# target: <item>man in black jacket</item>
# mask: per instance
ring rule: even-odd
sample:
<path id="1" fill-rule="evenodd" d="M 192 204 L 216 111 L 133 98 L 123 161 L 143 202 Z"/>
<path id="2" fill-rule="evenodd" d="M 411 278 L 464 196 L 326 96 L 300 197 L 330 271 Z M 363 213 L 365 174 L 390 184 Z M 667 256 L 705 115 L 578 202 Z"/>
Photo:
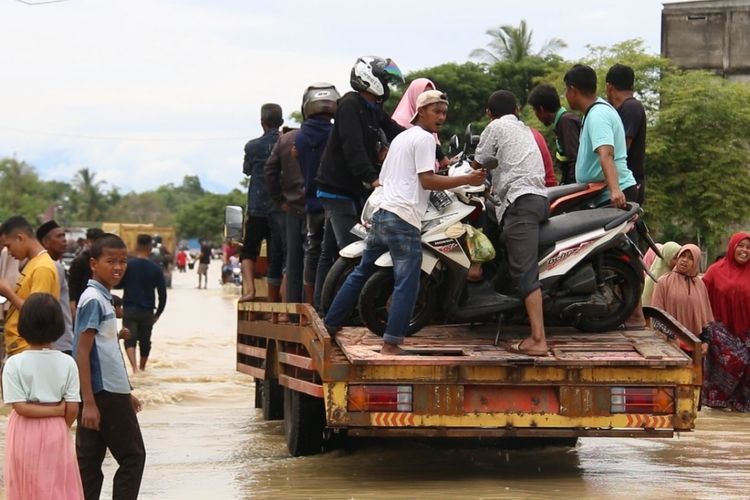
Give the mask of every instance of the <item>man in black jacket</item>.
<path id="1" fill-rule="evenodd" d="M 362 203 L 371 189 L 378 186 L 378 177 L 388 142 L 404 130 L 383 111 L 382 104 L 389 96 L 389 84 L 403 79 L 400 70 L 391 60 L 370 56 L 366 56 L 358 59 L 351 71 L 350 84 L 355 91 L 347 93 L 338 101 L 334 125 L 326 145 L 316 179 L 318 187 L 317 196 L 324 209 L 325 219 L 323 242 L 316 276 L 315 293 L 318 297 L 326 276 L 339 250 L 356 239 L 349 231 L 358 221 Z"/>

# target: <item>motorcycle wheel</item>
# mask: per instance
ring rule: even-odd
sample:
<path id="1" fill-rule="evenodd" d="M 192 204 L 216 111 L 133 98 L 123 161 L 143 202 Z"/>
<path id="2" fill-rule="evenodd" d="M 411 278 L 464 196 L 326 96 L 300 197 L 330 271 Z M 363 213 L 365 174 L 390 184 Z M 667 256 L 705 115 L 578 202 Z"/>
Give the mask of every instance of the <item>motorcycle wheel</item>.
<path id="1" fill-rule="evenodd" d="M 602 283 L 608 290 L 615 304 L 612 310 L 606 315 L 601 317 L 587 316 L 582 316 L 575 322 L 574 327 L 586 332 L 602 332 L 619 328 L 632 313 L 639 301 L 641 292 L 641 280 L 636 270 L 625 262 L 609 254 L 604 259 L 601 271 L 602 277 Z"/>
<path id="2" fill-rule="evenodd" d="M 327 274 L 321 292 L 320 309 L 323 314 L 327 313 L 338 291 L 354 268 L 359 264 L 361 258 L 353 258 L 339 257 L 334 263 Z M 355 325 L 358 320 L 358 316 L 355 310 L 352 316 Z"/>
<path id="3" fill-rule="evenodd" d="M 388 314 L 394 285 L 394 281 L 392 269 L 381 269 L 376 272 L 368 279 L 363 288 L 359 300 L 359 310 L 363 323 L 374 333 L 379 336 L 383 336 L 388 319 Z M 426 326 L 435 315 L 438 302 L 437 297 L 437 290 L 431 277 L 422 271 L 420 278 L 420 285 L 416 303 L 405 336 L 411 336 Z"/>

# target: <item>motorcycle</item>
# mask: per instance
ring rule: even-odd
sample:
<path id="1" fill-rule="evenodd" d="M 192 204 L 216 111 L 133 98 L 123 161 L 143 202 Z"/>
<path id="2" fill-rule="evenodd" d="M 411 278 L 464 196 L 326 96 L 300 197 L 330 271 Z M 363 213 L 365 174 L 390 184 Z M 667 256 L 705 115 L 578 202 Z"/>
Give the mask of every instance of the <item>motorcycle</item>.
<path id="1" fill-rule="evenodd" d="M 545 323 L 571 325 L 583 331 L 600 332 L 619 327 L 638 305 L 643 274 L 642 255 L 628 235 L 634 228 L 655 249 L 654 244 L 642 219 L 640 206 L 630 203 L 627 209 L 599 208 L 552 217 L 540 227 L 539 250 L 539 278 L 542 284 Z M 436 319 L 439 304 L 445 321 L 483 321 L 500 316 L 516 316 L 524 313 L 523 300 L 509 292 L 499 294 L 497 290 L 508 290 L 509 277 L 507 267 L 502 261 L 503 249 L 499 248 L 494 279 L 477 283 L 466 281 L 471 262 L 463 234 L 458 228 L 463 226 L 462 222 L 474 209 L 474 205 L 466 202 L 473 194 L 462 191 L 463 187 L 444 192 L 451 202 L 441 208 L 431 207 L 422 225 L 423 256 L 419 296 L 406 335 L 413 334 Z M 364 324 L 376 334 L 382 335 L 387 321 L 388 308 L 393 285 L 392 263 L 388 252 L 375 261 L 380 268 L 366 282 L 359 299 L 359 311 Z"/>
<path id="2" fill-rule="evenodd" d="M 229 258 L 229 263 L 222 266 L 221 277 L 221 285 L 231 283 L 238 286 L 242 286 L 242 273 L 239 260 L 235 255 Z"/>
<path id="3" fill-rule="evenodd" d="M 371 223 L 372 216 L 378 207 L 380 192 L 377 188 L 366 202 L 359 221 L 350 231 L 360 239 L 341 249 L 338 257 L 327 274 L 321 293 L 320 311 L 326 313 L 337 292 L 353 269 L 358 265 L 365 247 L 364 241 Z M 597 199 L 606 188 L 606 183 L 571 184 L 548 188 L 548 198 L 550 205 L 550 217 L 564 213 L 595 208 Z M 463 150 L 459 150 L 459 141 L 457 136 L 453 136 L 450 141 L 451 150 L 456 153 L 456 162 L 444 173 L 450 175 L 450 171 L 467 167 L 471 160 L 471 153 L 479 142 L 479 136 L 472 133 L 471 126 L 467 125 Z M 428 223 L 441 215 L 436 210 L 435 206 L 431 201 L 423 223 Z M 467 201 L 475 206 L 474 215 L 479 211 L 484 210 L 485 201 L 479 197 Z M 350 321 L 356 323 L 359 317 L 355 312 Z M 484 190 L 480 187 L 475 192 Z"/>

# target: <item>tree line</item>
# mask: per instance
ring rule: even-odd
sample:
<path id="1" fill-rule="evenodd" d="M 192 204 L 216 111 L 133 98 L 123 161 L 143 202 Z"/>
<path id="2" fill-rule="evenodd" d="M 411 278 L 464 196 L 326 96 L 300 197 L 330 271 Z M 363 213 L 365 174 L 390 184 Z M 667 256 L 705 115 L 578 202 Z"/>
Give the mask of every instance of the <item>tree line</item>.
<path id="1" fill-rule="evenodd" d="M 712 256 L 723 249 L 725 238 L 736 228 L 750 229 L 750 172 L 747 161 L 750 150 L 750 85 L 730 82 L 707 72 L 679 70 L 666 59 L 647 53 L 642 39 L 627 40 L 608 47 L 588 46 L 588 56 L 578 61 L 566 61 L 556 53 L 566 42 L 555 38 L 545 42 L 539 51 L 533 51 L 533 33 L 523 20 L 519 26 L 502 26 L 486 31 L 490 39 L 487 47 L 473 51 L 466 62 L 453 62 L 414 71 L 406 75 L 406 82 L 386 104 L 386 111 L 392 111 L 409 82 L 418 77 L 429 78 L 448 95 L 451 102 L 448 119 L 440 137 L 445 140 L 455 133 L 461 137 L 467 124 L 472 124 L 478 132 L 487 122 L 484 111 L 487 98 L 496 89 L 512 90 L 523 106 L 531 89 L 539 83 L 548 83 L 563 91 L 563 76 L 573 63 L 589 64 L 599 75 L 600 95 L 604 95 L 604 76 L 611 65 L 617 62 L 633 67 L 636 74 L 636 93 L 646 108 L 648 119 L 646 171 L 647 185 L 645 209 L 647 220 L 658 239 L 700 243 Z M 59 218 L 67 225 L 85 225 L 106 220 L 175 225 L 181 237 L 220 238 L 224 204 L 245 204 L 245 194 L 238 188 L 225 195 L 204 191 L 197 176 L 185 176 L 179 185 L 169 183 L 150 191 L 124 193 L 98 179 L 94 170 L 83 167 L 69 183 L 41 180 L 32 166 L 15 159 L 0 160 L 0 219 L 18 212 L 36 221 L 52 204 L 58 207 Z M 523 107 L 522 119 L 551 138 L 551 131 L 537 121 L 530 107 Z"/>
<path id="2" fill-rule="evenodd" d="M 641 39 L 628 40 L 609 46 L 588 46 L 588 55 L 579 61 L 565 61 L 556 52 L 566 43 L 556 38 L 546 42 L 539 51 L 533 51 L 533 36 L 524 21 L 518 26 L 504 26 L 486 31 L 491 40 L 486 49 L 476 49 L 469 56 L 479 60 L 460 63 L 447 63 L 414 71 L 406 75 L 406 83 L 386 105 L 392 110 L 409 82 L 418 77 L 430 78 L 450 99 L 448 121 L 440 134 L 443 141 L 455 134 L 461 137 L 467 124 L 472 123 L 478 131 L 486 124 L 485 103 L 490 94 L 499 89 L 510 90 L 516 95 L 522 107 L 521 120 L 543 132 L 553 146 L 552 132 L 537 120 L 530 106 L 525 106 L 528 94 L 536 84 L 548 83 L 564 94 L 563 74 L 575 63 L 587 64 L 597 71 L 600 96 L 604 96 L 605 74 L 615 62 L 631 66 L 636 73 L 635 91 L 646 109 L 648 120 L 646 170 L 646 219 L 659 241 L 695 242 L 707 249 L 711 258 L 725 249 L 726 238 L 737 228 L 750 230 L 750 167 L 750 85 L 729 81 L 707 72 L 681 70 L 660 56 L 648 54 Z"/>
<path id="3" fill-rule="evenodd" d="M 180 184 L 169 183 L 148 191 L 122 193 L 118 188 L 98 179 L 97 174 L 92 169 L 84 168 L 77 171 L 70 182 L 65 182 L 41 179 L 35 168 L 27 163 L 13 158 L 0 159 L 0 222 L 12 215 L 21 214 L 34 223 L 52 217 L 66 227 L 95 227 L 106 221 L 134 223 L 150 223 L 160 226 L 175 226 L 180 238 L 200 237 L 217 241 L 221 239 L 224 208 L 227 204 L 244 205 L 247 195 L 237 188 L 225 194 L 212 193 L 202 187 L 198 176 L 185 175 Z"/>

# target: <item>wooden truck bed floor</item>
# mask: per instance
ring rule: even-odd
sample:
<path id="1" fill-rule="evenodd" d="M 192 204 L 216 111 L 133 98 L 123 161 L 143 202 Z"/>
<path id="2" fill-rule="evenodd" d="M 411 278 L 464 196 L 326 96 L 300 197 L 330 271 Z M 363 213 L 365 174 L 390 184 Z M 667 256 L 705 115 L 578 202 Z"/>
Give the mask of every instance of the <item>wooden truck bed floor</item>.
<path id="1" fill-rule="evenodd" d="M 356 365 L 402 364 L 407 365 L 507 365 L 532 364 L 536 366 L 627 366 L 666 367 L 687 366 L 691 364 L 691 358 L 675 345 L 653 330 L 625 330 L 602 333 L 583 333 L 571 328 L 548 328 L 546 333 L 550 354 L 542 358 L 509 352 L 505 347 L 512 342 L 518 341 L 528 335 L 528 327 L 505 327 L 497 345 L 495 345 L 495 326 L 473 327 L 469 325 L 427 326 L 415 335 L 406 338 L 402 348 L 412 354 L 395 356 L 386 356 L 379 353 L 383 340 L 363 327 L 345 327 L 336 336 L 336 342 L 349 363 Z"/>

